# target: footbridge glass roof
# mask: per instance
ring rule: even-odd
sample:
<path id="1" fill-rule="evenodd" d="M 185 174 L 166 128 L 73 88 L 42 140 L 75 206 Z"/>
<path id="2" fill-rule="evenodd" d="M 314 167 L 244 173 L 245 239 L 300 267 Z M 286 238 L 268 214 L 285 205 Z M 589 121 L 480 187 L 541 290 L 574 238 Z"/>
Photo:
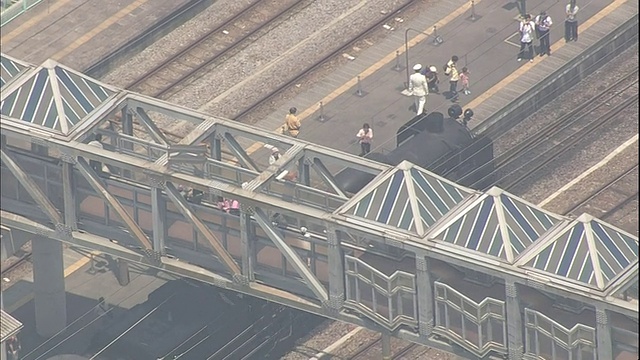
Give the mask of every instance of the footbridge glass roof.
<path id="1" fill-rule="evenodd" d="M 30 72 L 26 78 L 12 84 L 2 93 L 1 111 L 2 115 L 17 119 L 64 134 L 69 134 L 73 127 L 111 96 L 118 91 L 80 73 L 65 67 L 51 60 L 47 60 L 43 65 Z"/>
<path id="2" fill-rule="evenodd" d="M 473 193 L 473 191 L 418 167 L 408 161 L 404 161 L 390 171 L 382 174 L 341 208 L 337 210 L 339 214 L 358 217 L 374 222 L 409 231 L 422 237 L 429 227 L 466 197 Z"/>
<path id="3" fill-rule="evenodd" d="M 445 218 L 428 233 L 428 239 L 447 242 L 470 250 L 502 259 L 512 264 L 518 255 L 540 238 L 546 232 L 563 220 L 560 216 L 545 211 L 521 199 L 498 188 L 494 187 L 458 209 Z"/>
<path id="4" fill-rule="evenodd" d="M 600 290 L 607 288 L 618 276 L 623 274 L 629 269 L 638 266 L 638 239 L 631 235 L 587 214 L 583 214 L 559 231 L 551 233 L 534 248 L 529 251 L 518 261 L 518 265 L 543 271 L 566 279 L 570 279 Z"/>
<path id="5" fill-rule="evenodd" d="M 0 53 L 0 88 L 4 87 L 6 83 L 7 84 L 15 78 L 33 68 L 33 66 L 19 60 L 13 58 L 5 54 Z"/>

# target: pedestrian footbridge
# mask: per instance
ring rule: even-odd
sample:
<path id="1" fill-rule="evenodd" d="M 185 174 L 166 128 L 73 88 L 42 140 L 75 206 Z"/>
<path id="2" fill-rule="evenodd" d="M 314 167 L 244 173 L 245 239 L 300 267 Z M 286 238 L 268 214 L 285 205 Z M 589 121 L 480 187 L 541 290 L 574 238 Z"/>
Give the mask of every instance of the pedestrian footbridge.
<path id="1" fill-rule="evenodd" d="M 2 137 L 2 232 L 25 234 L 42 242 L 65 242 L 201 281 L 472 358 L 505 357 L 512 359 L 613 359 L 638 355 L 638 238 L 586 214 L 574 219 L 550 213 L 496 187 L 483 193 L 460 186 L 407 162 L 393 167 L 109 86 L 52 61 L 36 66 L 2 55 L 1 133 Z M 373 174 L 374 180 L 357 194 L 346 194 L 334 180 L 335 174 L 347 167 Z M 220 198 L 239 200 L 241 207 L 240 215 L 225 213 L 216 206 Z M 162 128 L 183 121 L 184 136 L 164 134 Z M 268 165 L 269 146 L 277 146 L 284 155 L 274 165 Z M 53 274 L 46 287 L 64 286 L 64 277 Z M 103 135 L 104 149 L 87 144 L 98 133 Z M 104 172 L 95 172 L 90 160 L 106 165 Z M 56 259 L 55 247 L 48 247 L 48 259 Z M 194 196 L 185 198 L 183 189 L 195 189 Z M 55 328 L 66 324 L 49 318 Z"/>

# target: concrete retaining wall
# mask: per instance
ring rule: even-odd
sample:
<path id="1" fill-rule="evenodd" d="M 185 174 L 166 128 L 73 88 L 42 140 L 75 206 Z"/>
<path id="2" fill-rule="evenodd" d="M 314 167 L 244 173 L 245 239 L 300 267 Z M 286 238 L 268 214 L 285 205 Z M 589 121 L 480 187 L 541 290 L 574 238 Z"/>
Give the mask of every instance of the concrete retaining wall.
<path id="1" fill-rule="evenodd" d="M 475 133 L 491 136 L 498 134 L 514 126 L 553 100 L 561 94 L 577 84 L 583 79 L 605 64 L 616 56 L 638 43 L 638 14 L 623 24 L 572 60 L 544 79 L 473 129 Z"/>

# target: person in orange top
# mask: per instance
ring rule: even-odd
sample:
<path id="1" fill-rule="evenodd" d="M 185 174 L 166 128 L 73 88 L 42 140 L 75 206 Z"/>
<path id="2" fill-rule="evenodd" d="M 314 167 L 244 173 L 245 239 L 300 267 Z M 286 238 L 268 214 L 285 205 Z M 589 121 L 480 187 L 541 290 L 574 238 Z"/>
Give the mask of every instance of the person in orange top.
<path id="1" fill-rule="evenodd" d="M 299 132 L 301 125 L 300 121 L 295 114 L 297 113 L 297 109 L 293 106 L 289 111 L 285 118 L 285 123 L 283 126 L 283 134 L 288 133 L 291 137 L 298 138 Z"/>

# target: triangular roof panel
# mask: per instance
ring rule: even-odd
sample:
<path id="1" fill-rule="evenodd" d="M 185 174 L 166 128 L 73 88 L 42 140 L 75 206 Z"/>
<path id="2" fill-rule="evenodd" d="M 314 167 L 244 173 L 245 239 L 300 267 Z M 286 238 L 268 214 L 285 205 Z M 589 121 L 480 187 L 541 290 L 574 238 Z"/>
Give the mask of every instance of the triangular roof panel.
<path id="1" fill-rule="evenodd" d="M 8 83 L 22 74 L 27 72 L 30 69 L 34 66 L 18 60 L 13 58 L 5 54 L 0 53 L 0 88 L 4 87 Z"/>
<path id="2" fill-rule="evenodd" d="M 638 239 L 630 235 L 584 213 L 577 219 L 566 226 L 563 230 L 544 240 L 540 245 L 523 256 L 519 261 L 519 265 L 536 269 L 560 277 L 570 279 L 600 290 L 607 288 L 614 279 L 631 267 L 638 265 Z"/>
<path id="3" fill-rule="evenodd" d="M 429 233 L 428 238 L 450 243 L 477 252 L 499 258 L 513 264 L 517 256 L 521 253 L 550 229 L 562 221 L 561 217 L 538 208 L 498 188 L 494 187 L 471 203 L 450 216 L 446 217 Z"/>
<path id="4" fill-rule="evenodd" d="M 11 86 L 7 93 L 3 94 L 0 109 L 2 114 L 11 118 L 20 120 L 64 134 L 69 134 L 78 123 L 110 97 L 115 94 L 117 90 L 100 83 L 95 80 L 75 71 L 62 66 L 48 59 L 43 65 L 33 71 L 28 78 L 20 82 L 19 86 Z"/>
<path id="5" fill-rule="evenodd" d="M 427 229 L 466 197 L 474 191 L 463 187 L 405 161 L 389 172 L 384 173 L 337 211 L 339 214 L 355 216 L 361 218 L 411 232 L 421 236 L 425 234 Z"/>

